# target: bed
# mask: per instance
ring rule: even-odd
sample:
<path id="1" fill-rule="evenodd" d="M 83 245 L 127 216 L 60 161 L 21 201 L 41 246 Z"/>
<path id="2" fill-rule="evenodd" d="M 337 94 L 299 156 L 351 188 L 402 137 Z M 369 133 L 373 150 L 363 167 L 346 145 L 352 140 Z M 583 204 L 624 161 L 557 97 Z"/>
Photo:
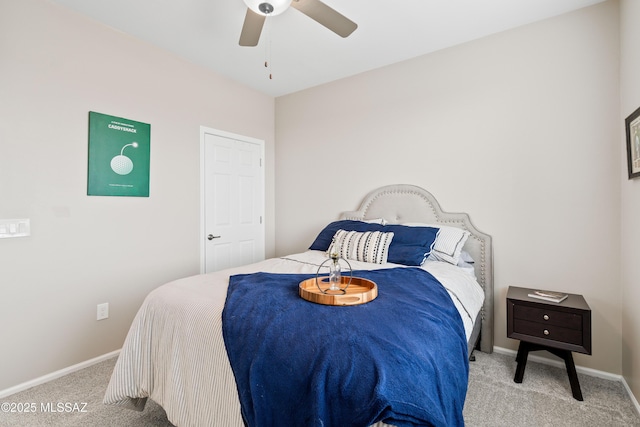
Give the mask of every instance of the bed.
<path id="1" fill-rule="evenodd" d="M 417 186 L 400 184 L 382 187 L 367 194 L 357 211 L 345 212 L 321 230 L 309 250 L 237 268 L 184 278 L 161 286 L 148 295 L 132 323 L 105 394 L 104 403 L 141 411 L 149 397 L 163 407 L 175 426 L 310 425 L 463 425 L 462 414 L 469 360 L 474 349 L 490 353 L 493 347 L 493 286 L 491 237 L 476 228 L 466 213 L 445 213 L 431 193 Z M 358 226 L 347 231 L 358 238 L 395 229 L 382 264 L 349 259 L 354 274 L 380 281 L 378 299 L 355 308 L 321 306 L 292 295 L 301 279 L 313 277 L 327 257 L 327 245 L 335 241 L 334 230 Z M 384 313 L 397 312 L 398 323 L 406 310 L 392 304 L 420 305 L 443 297 L 446 313 L 430 317 L 454 319 L 443 324 L 460 337 L 442 341 L 412 318 L 410 327 L 391 323 L 348 318 L 351 312 L 370 317 L 377 307 L 384 307 Z M 403 237 L 436 229 L 427 261 L 416 266 L 396 263 Z M 371 324 L 371 334 L 396 333 L 396 341 L 408 334 L 427 334 L 428 340 L 407 339 L 399 346 L 386 337 L 385 344 L 367 341 L 365 324 Z M 412 293 L 407 299 L 407 282 L 424 278 L 439 284 L 428 286 L 441 296 L 414 296 L 423 286 L 410 288 Z M 282 411 L 311 405 L 303 398 L 313 399 L 314 414 L 282 420 Z M 358 328 L 331 327 L 332 321 L 357 322 Z M 444 235 L 464 237 L 449 254 L 453 239 L 437 241 Z M 421 389 L 434 389 L 437 395 L 420 397 Z M 300 321 L 289 318 L 294 312 L 312 320 Z M 407 389 L 410 379 L 409 375 L 420 384 Z M 246 317 L 253 314 L 267 316 L 254 321 Z M 399 371 L 402 364 L 410 366 L 410 372 Z M 299 372 L 313 365 L 312 374 Z M 447 367 L 439 366 L 435 359 L 446 361 Z M 305 375 L 314 375 L 313 379 L 297 381 Z M 273 365 L 287 367 L 273 373 Z M 265 344 L 267 334 L 276 342 Z M 347 422 L 345 413 L 357 415 Z M 308 357 L 303 354 L 306 347 L 312 349 Z M 417 403 L 404 395 L 416 395 Z M 390 356 L 388 347 L 397 347 Z M 336 347 L 341 339 L 346 347 Z M 407 360 L 406 351 L 414 360 Z"/>

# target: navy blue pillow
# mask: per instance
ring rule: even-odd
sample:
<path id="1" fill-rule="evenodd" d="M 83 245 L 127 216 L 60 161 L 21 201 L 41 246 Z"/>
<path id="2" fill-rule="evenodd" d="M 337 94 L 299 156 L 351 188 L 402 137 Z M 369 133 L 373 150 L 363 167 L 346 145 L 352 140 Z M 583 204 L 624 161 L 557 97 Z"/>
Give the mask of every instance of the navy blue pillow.
<path id="1" fill-rule="evenodd" d="M 393 239 L 388 252 L 388 257 L 387 261 L 393 263 L 409 266 L 421 266 L 430 253 L 431 249 L 431 245 L 425 245 L 413 244 L 415 245 L 397 243 L 393 247 Z"/>
<path id="2" fill-rule="evenodd" d="M 412 227 L 394 224 L 386 225 L 349 220 L 334 221 L 328 225 L 322 230 L 309 248 L 313 250 L 326 251 L 329 247 L 332 241 L 333 236 L 338 230 L 355 231 L 361 232 L 372 231 L 393 232 L 394 236 L 389 247 L 388 262 L 411 266 L 417 266 L 421 265 L 429 254 L 438 232 L 439 228 L 427 227 Z"/>

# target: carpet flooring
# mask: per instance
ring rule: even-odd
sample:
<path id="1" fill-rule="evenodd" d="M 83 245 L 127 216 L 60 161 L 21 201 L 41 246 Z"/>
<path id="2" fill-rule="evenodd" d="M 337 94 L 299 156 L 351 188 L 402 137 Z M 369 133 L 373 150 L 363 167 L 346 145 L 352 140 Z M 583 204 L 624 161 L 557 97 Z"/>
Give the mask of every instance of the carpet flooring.
<path id="1" fill-rule="evenodd" d="M 625 426 L 640 427 L 640 416 L 621 382 L 580 374 L 578 376 L 584 401 L 578 401 L 573 398 L 567 374 L 564 368 L 528 361 L 522 384 L 513 382 L 516 366 L 515 357 L 494 353 L 490 355 L 476 352 L 476 362 L 471 362 L 469 387 L 464 412 L 466 426 L 481 427 L 497 426 L 548 427 L 556 426 L 569 427 L 621 427 Z"/>
<path id="2" fill-rule="evenodd" d="M 540 427 L 547 426 L 640 427 L 640 417 L 621 383 L 614 381 L 578 374 L 584 401 L 576 401 L 572 396 L 565 369 L 528 361 L 523 383 L 517 384 L 513 382 L 516 364 L 514 357 L 496 353 L 490 355 L 476 352 L 477 361 L 471 362 L 469 386 L 464 412 L 466 427 L 524 426 Z M 161 407 L 149 400 L 143 412 L 103 405 L 102 400 L 115 362 L 113 358 L 47 383 L 4 398 L 0 399 L 0 426 L 5 427 L 107 427 L 172 427 Z M 6 412 L 6 408 L 22 411 L 17 413 Z"/>

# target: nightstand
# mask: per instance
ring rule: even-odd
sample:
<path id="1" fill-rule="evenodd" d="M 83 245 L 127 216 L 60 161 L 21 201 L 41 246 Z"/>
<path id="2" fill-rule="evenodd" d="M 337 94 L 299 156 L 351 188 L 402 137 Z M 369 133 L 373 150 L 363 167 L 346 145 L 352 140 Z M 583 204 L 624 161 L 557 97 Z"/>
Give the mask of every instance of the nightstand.
<path id="1" fill-rule="evenodd" d="M 520 340 L 520 344 L 516 358 L 517 366 L 514 380 L 517 384 L 522 382 L 529 351 L 544 350 L 548 351 L 564 360 L 571 386 L 573 397 L 578 400 L 583 400 L 573 358 L 572 351 L 591 355 L 591 311 L 583 296 L 575 294 L 569 294 L 568 298 L 559 303 L 549 302 L 527 296 L 538 289 L 521 288 L 512 286 L 508 288 L 507 299 L 507 337 Z"/>

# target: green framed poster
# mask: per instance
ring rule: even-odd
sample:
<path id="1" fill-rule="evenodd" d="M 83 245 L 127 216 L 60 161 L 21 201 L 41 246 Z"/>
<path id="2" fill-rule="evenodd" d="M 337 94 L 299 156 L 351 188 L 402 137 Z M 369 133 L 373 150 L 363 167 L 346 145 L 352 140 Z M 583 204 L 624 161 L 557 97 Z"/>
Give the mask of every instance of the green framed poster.
<path id="1" fill-rule="evenodd" d="M 149 197 L 150 143 L 150 125 L 127 119 L 89 111 L 88 190 L 87 195 L 110 196 L 126 196 Z"/>

